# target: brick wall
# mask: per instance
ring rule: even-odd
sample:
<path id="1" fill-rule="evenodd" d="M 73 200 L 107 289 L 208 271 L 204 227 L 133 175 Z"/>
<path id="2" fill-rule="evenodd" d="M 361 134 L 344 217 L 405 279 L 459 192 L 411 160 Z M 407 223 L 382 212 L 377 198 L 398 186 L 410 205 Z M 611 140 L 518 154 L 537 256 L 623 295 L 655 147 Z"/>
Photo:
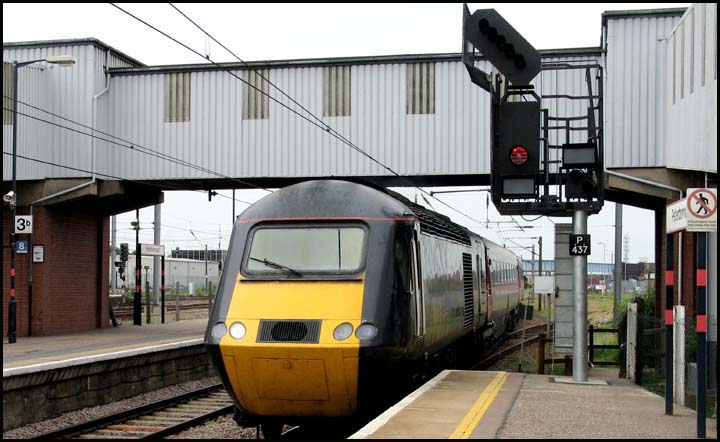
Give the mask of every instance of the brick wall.
<path id="1" fill-rule="evenodd" d="M 32 318 L 32 335 L 46 335 L 108 326 L 109 281 L 108 255 L 109 251 L 109 219 L 81 211 L 58 208 L 34 207 L 33 212 L 34 222 L 32 244 L 45 246 L 44 263 L 33 263 Z M 28 259 L 33 255 L 16 255 L 17 336 L 26 336 L 28 332 Z M 3 336 L 7 336 L 7 308 L 9 297 L 10 250 L 3 247 Z M 3 206 L 3 246 L 9 243 L 10 211 L 8 207 Z M 18 214 L 28 214 L 30 209 L 23 207 L 17 210 Z M 26 234 L 20 239 L 30 239 Z"/>

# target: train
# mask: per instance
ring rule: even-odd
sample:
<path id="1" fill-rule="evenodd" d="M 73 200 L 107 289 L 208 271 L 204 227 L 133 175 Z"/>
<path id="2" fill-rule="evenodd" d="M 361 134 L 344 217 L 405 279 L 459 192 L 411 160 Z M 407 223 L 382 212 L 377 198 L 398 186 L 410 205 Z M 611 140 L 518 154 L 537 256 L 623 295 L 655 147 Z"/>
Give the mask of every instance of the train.
<path id="1" fill-rule="evenodd" d="M 519 315 L 523 290 L 522 264 L 513 252 L 388 189 L 352 180 L 324 179 L 301 182 L 279 189 L 250 206 L 236 219 L 222 276 L 203 342 L 236 407 L 236 420 L 243 425 L 259 425 L 266 437 L 276 438 L 282 425 L 332 419 L 361 419 L 382 410 L 423 379 L 428 369 L 456 368 L 480 353 L 487 344 L 512 329 Z"/>

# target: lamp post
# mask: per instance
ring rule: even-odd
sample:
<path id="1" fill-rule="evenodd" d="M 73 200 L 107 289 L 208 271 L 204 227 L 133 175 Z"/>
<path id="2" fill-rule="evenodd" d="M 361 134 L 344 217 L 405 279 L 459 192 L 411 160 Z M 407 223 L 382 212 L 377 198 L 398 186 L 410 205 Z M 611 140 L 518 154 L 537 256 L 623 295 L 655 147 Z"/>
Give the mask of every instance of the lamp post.
<path id="1" fill-rule="evenodd" d="M 606 264 L 604 264 L 608 267 L 606 269 L 607 275 L 612 277 L 614 274 L 614 266 L 612 260 L 613 255 L 613 251 L 612 249 L 608 251 L 608 255 L 606 255 L 610 257 L 610 260 L 606 260 Z M 609 292 L 609 284 L 608 282 L 606 287 Z M 613 279 L 612 278 L 614 284 L 614 277 Z M 606 259 L 604 256 L 604 260 Z"/>
<path id="2" fill-rule="evenodd" d="M 606 279 L 605 268 L 606 260 L 605 262 L 606 256 L 606 245 L 605 243 L 601 241 L 602 242 L 597 242 L 597 244 L 601 244 L 603 247 L 603 261 L 602 259 L 603 265 L 602 270 L 603 286 L 602 295 L 603 297 L 605 292 L 606 286 Z"/>
<path id="3" fill-rule="evenodd" d="M 72 57 L 65 55 L 27 61 L 13 61 L 13 66 L 12 79 L 13 83 L 12 134 L 12 193 L 9 198 L 11 206 L 11 210 L 10 249 L 11 258 L 10 287 L 10 298 L 8 310 L 8 343 L 16 343 L 16 318 L 17 306 L 15 296 L 15 287 L 16 265 L 15 250 L 16 246 L 15 241 L 15 224 L 17 200 L 16 167 L 17 147 L 17 111 L 18 69 L 34 63 L 43 61 L 54 64 L 59 64 L 62 66 L 74 65 L 75 61 Z"/>

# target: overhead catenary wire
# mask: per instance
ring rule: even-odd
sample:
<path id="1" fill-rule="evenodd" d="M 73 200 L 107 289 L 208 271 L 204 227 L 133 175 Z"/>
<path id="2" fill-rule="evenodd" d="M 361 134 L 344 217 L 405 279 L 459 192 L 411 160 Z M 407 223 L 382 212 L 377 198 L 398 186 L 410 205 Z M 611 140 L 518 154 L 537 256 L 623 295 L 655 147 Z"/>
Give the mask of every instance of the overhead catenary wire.
<path id="1" fill-rule="evenodd" d="M 87 170 L 58 163 L 25 156 L 21 154 L 15 154 L 16 157 L 23 160 L 31 161 L 62 168 L 87 173 L 91 172 Z M 96 175 L 119 180 L 124 180 L 157 187 L 163 189 L 168 186 L 161 186 L 155 183 L 128 179 L 113 175 L 101 173 L 96 173 Z M 135 235 L 133 234 L 126 238 L 119 238 L 119 240 L 127 239 L 130 242 L 135 240 Z M 153 230 L 153 228 L 141 228 L 141 235 L 143 230 L 149 232 Z M 179 243 L 180 242 L 186 242 L 188 241 L 172 240 L 168 240 L 167 242 Z M 9 156 L 13 156 L 12 152 L 3 151 L 3 154 Z M 215 232 L 207 232 L 203 231 L 203 233 L 215 235 Z M 124 236 L 122 230 L 118 231 L 119 236 Z M 164 227 L 179 228 L 174 226 L 166 226 Z M 201 190 L 198 190 L 198 192 L 205 192 Z M 129 230 L 134 230 L 134 228 L 129 228 Z M 218 238 L 214 236 L 210 239 Z M 186 190 L 182 189 L 178 188 L 178 190 Z"/>
<path id="2" fill-rule="evenodd" d="M 203 172 L 234 181 L 247 186 L 263 190 L 272 193 L 272 191 L 260 186 L 235 178 L 220 173 L 179 158 L 160 152 L 156 149 L 152 149 L 109 133 L 100 130 L 52 112 L 22 101 L 17 100 L 17 102 L 24 105 L 77 125 L 118 140 L 122 141 L 122 143 L 76 129 L 45 119 L 4 107 L 2 109 L 27 117 L 68 130 L 135 151 Z M 250 205 L 251 203 L 237 199 L 235 200 Z M 9 96 L 3 95 L 4 98 L 13 99 Z"/>
<path id="3" fill-rule="evenodd" d="M 167 190 L 167 186 L 177 190 L 187 191 L 187 189 L 170 186 L 166 184 L 162 185 L 149 181 L 140 180 L 125 178 L 113 175 L 97 172 L 95 174 L 103 177 L 137 183 L 156 187 L 162 190 Z M 85 173 L 93 173 L 86 169 L 70 166 L 50 161 L 47 161 L 36 158 L 25 156 L 21 154 L 15 154 L 14 156 L 20 159 L 44 164 L 52 166 Z M 12 157 L 13 153 L 4 150 L 2 154 Z M 202 190 L 193 190 L 196 192 L 206 193 Z M 233 197 L 226 197 L 231 199 Z"/>

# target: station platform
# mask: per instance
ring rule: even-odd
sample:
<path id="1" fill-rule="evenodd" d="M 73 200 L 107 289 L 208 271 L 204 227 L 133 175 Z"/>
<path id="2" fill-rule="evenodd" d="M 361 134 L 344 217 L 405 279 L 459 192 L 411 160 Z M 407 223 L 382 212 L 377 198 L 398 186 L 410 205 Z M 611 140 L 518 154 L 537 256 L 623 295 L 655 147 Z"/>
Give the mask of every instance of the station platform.
<path id="1" fill-rule="evenodd" d="M 587 439 L 591 438 L 644 439 L 696 438 L 696 415 L 694 411 L 675 404 L 673 416 L 666 416 L 663 398 L 617 376 L 617 369 L 591 370 L 589 380 L 593 384 L 574 384 L 567 377 L 503 372 L 445 370 L 350 437 L 356 439 L 426 438 L 431 439 L 463 438 L 532 439 Z M 707 438 L 717 439 L 716 421 L 708 419 L 706 427 Z"/>
<path id="2" fill-rule="evenodd" d="M 112 358 L 139 352 L 156 350 L 154 347 L 166 344 L 201 344 L 207 325 L 207 318 L 193 320 L 171 321 L 161 324 L 146 324 L 139 326 L 127 325 L 47 336 L 20 337 L 13 345 L 8 343 L 7 336 L 3 340 L 3 376 L 29 371 L 34 371 L 85 363 L 92 359 Z"/>
<path id="3" fill-rule="evenodd" d="M 203 342 L 208 319 L 202 318 L 161 324 L 128 325 L 48 336 L 18 338 L 15 343 L 9 344 L 6 337 L 3 341 L 3 431 L 85 407 L 99 405 L 156 390 L 166 386 L 215 375 Z"/>

